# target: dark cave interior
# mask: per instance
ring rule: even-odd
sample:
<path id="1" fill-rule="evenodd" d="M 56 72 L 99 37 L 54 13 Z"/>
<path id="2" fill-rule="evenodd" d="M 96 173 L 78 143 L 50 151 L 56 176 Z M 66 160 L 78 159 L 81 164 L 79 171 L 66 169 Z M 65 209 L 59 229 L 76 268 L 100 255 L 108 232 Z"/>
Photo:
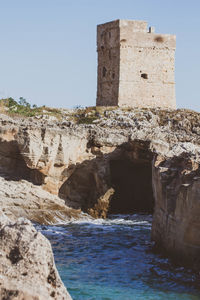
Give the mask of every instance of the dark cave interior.
<path id="1" fill-rule="evenodd" d="M 117 160 L 110 160 L 110 170 L 111 184 L 115 190 L 115 192 L 111 201 L 109 211 L 110 214 L 120 214 L 143 213 L 152 213 L 154 206 L 154 200 L 152 186 L 152 169 L 150 161 L 137 161 L 133 162 L 128 159 L 121 159 Z"/>

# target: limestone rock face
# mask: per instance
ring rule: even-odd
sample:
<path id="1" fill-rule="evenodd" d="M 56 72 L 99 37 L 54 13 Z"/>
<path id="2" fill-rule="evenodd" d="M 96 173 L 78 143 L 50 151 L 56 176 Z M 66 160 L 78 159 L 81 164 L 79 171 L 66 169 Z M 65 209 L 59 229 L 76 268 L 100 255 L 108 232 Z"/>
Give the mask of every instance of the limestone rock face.
<path id="1" fill-rule="evenodd" d="M 110 213 L 133 213 L 137 211 L 154 212 L 153 219 L 152 238 L 160 248 L 164 248 L 169 253 L 189 261 L 193 264 L 197 262 L 200 254 L 199 217 L 200 213 L 199 204 L 200 125 L 200 114 L 189 110 L 133 109 L 105 109 L 99 112 L 85 111 L 75 112 L 78 122 L 49 121 L 30 119 L 16 119 L 1 115 L 0 122 L 0 172 L 1 176 L 0 205 L 9 216 L 13 215 L 13 220 L 21 215 L 41 223 L 55 223 L 58 215 L 62 214 L 62 220 L 81 211 L 88 213 L 94 217 L 105 217 Z M 40 218 L 36 216 L 37 211 L 44 217 Z M 92 124 L 82 124 L 89 119 Z M 48 218 L 48 211 L 52 212 Z"/>
<path id="2" fill-rule="evenodd" d="M 63 284 L 56 269 L 50 244 L 46 238 L 34 228 L 30 221 L 22 218 L 16 222 L 12 222 L 7 218 L 1 214 L 0 219 L 0 299 L 12 300 L 45 300 L 49 299 L 70 300 L 71 298 Z"/>
<path id="3" fill-rule="evenodd" d="M 44 224 L 48 225 L 52 224 L 61 223 L 74 219 L 81 218 L 80 210 L 73 209 L 66 206 L 64 200 L 60 199 L 58 196 L 51 194 L 40 187 L 42 186 L 35 185 L 28 181 L 24 180 L 7 180 L 0 176 L 0 207 L 6 216 L 8 216 L 12 221 L 16 221 L 19 217 L 24 217 L 36 223 Z"/>
<path id="4" fill-rule="evenodd" d="M 0 144 L 0 173 L 9 183 L 22 180 L 30 181 L 34 186 L 34 190 L 40 185 L 40 193 L 45 190 L 60 197 L 65 200 L 65 208 L 60 201 L 58 211 L 69 211 L 67 206 L 100 216 L 106 215 L 108 209 L 104 208 L 104 212 L 97 211 L 97 202 L 111 188 L 117 188 L 112 183 L 110 166 L 113 161 L 126 159 L 134 163 L 151 163 L 153 156 L 159 154 L 168 157 L 178 156 L 183 152 L 199 153 L 200 140 L 199 114 L 191 111 L 179 110 L 161 110 L 157 109 L 111 110 L 105 109 L 92 124 L 76 124 L 72 122 L 53 122 L 44 120 L 26 119 L 16 119 L 1 115 Z M 20 205 L 21 191 L 15 191 L 16 202 L 15 208 Z M 36 206 L 40 207 L 42 214 L 44 200 L 37 202 Z M 32 193 L 28 192 L 25 196 L 27 204 Z M 89 114 L 81 113 L 79 118 L 86 118 Z M 51 209 L 52 201 L 46 211 Z M 40 199 L 45 199 L 43 194 Z M 25 209 L 29 210 L 28 204 Z M 45 198 L 49 198 L 46 193 Z M 45 206 L 48 207 L 47 200 Z"/>
<path id="5" fill-rule="evenodd" d="M 155 242 L 157 247 L 164 250 L 166 253 L 170 254 L 175 258 L 176 262 L 180 262 L 193 267 L 198 270 L 200 265 L 200 198 L 200 171 L 199 162 L 195 158 L 188 154 L 184 154 L 167 160 L 162 157 L 159 157 L 155 160 L 153 170 L 153 186 L 155 198 L 155 205 L 152 228 L 152 238 Z"/>
<path id="6" fill-rule="evenodd" d="M 90 215 L 96 218 L 100 217 L 105 218 L 106 218 L 108 210 L 109 210 L 110 200 L 111 202 L 111 197 L 112 197 L 114 193 L 114 189 L 112 188 L 110 188 L 105 194 L 98 199 L 96 205 L 95 203 L 94 208 L 89 209 L 88 212 Z"/>

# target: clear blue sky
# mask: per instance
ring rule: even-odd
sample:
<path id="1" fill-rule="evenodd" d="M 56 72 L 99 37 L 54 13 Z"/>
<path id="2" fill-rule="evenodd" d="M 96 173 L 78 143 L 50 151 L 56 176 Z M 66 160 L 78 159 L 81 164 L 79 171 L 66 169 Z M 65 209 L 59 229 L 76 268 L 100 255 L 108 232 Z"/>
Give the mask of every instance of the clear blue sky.
<path id="1" fill-rule="evenodd" d="M 116 19 L 126 19 L 147 20 L 150 26 L 155 26 L 156 32 L 177 34 L 176 65 L 176 86 L 177 106 L 194 109 L 200 112 L 200 0 L 96 0 L 0 0 L 0 42 L 0 98 L 10 96 L 16 99 L 22 96 L 33 104 L 57 107 L 72 107 L 76 105 L 88 106 L 95 105 L 96 99 L 96 72 L 97 66 L 96 43 L 96 25 L 102 23 Z"/>

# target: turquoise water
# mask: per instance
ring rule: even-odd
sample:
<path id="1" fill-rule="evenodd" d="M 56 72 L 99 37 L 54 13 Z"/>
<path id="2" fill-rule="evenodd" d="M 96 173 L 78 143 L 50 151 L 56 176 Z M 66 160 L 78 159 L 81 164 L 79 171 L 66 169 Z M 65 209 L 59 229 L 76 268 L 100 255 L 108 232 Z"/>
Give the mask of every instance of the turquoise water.
<path id="1" fill-rule="evenodd" d="M 67 288 L 74 300 L 94 299 L 97 300 L 131 300 L 150 299 L 154 300 L 167 299 L 179 299 L 184 300 L 195 299 L 200 299 L 200 286 L 199 275 L 195 274 L 190 270 L 175 266 L 167 259 L 157 254 L 152 251 L 152 244 L 150 240 L 151 220 L 151 216 L 139 214 L 129 216 L 122 215 L 112 216 L 106 220 L 89 220 L 72 222 L 65 225 L 55 226 L 40 226 L 39 228 L 42 232 L 51 242 L 57 267 L 61 277 Z"/>

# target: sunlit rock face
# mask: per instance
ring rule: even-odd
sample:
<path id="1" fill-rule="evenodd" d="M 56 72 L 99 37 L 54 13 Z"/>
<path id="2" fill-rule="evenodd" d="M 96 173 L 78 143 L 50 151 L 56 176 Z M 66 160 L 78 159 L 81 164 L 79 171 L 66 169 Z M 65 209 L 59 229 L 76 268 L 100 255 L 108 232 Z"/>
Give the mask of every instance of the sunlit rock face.
<path id="1" fill-rule="evenodd" d="M 13 299 L 20 300 L 22 299 L 27 300 L 44 300 L 49 299 L 70 300 L 71 298 L 63 284 L 56 269 L 50 243 L 45 237 L 34 228 L 30 221 L 21 218 L 16 222 L 12 222 L 1 213 L 0 214 L 0 253 L 1 251 L 0 260 L 0 299 L 5 299 L 9 300 Z"/>
<path id="2" fill-rule="evenodd" d="M 66 205 L 64 200 L 60 199 L 58 196 L 51 194 L 43 189 L 42 186 L 35 185 L 29 181 L 25 180 L 9 180 L 3 177 L 0 177 L 0 208 L 12 221 L 16 221 L 20 217 L 25 217 L 33 222 L 47 225 L 65 222 L 72 219 L 77 219 L 81 218 L 81 211 L 70 208 Z"/>
<path id="3" fill-rule="evenodd" d="M 199 162 L 195 158 L 191 158 L 190 154 L 185 154 L 166 160 L 161 157 L 157 157 L 154 164 L 153 171 L 153 187 L 156 205 L 154 211 L 152 229 L 152 238 L 155 242 L 157 247 L 167 253 L 170 253 L 176 262 L 180 262 L 198 269 L 200 264 L 200 236 L 199 232 L 200 226 L 200 173 Z"/>
<path id="4" fill-rule="evenodd" d="M 96 218 L 102 217 L 106 218 L 109 213 L 129 213 L 140 212 L 149 213 L 154 212 L 153 219 L 152 238 L 158 246 L 180 257 L 192 257 L 196 262 L 199 254 L 199 244 L 200 240 L 198 228 L 199 224 L 198 195 L 198 178 L 200 155 L 200 115 L 196 112 L 184 110 L 136 109 L 113 109 L 103 108 L 99 111 L 91 108 L 89 112 L 82 110 L 75 111 L 76 121 L 64 122 L 65 116 L 59 121 L 27 119 L 14 119 L 1 115 L 0 150 L 1 175 L 8 183 L 15 182 L 28 182 L 38 189 L 56 197 L 62 207 L 61 211 L 72 209 L 76 212 L 85 212 Z M 16 195 L 15 207 L 22 205 L 19 200 L 19 191 Z M 84 124 L 84 120 L 93 120 L 88 124 Z M 2 193 L 8 201 L 11 197 Z M 43 199 L 38 205 L 42 208 Z M 31 195 L 27 193 L 27 202 Z M 15 214 L 16 210 L 12 210 L 10 214 Z M 8 206 L 4 204 L 5 213 Z M 27 206 L 26 212 L 31 211 Z M 48 211 L 48 199 L 46 209 Z"/>

